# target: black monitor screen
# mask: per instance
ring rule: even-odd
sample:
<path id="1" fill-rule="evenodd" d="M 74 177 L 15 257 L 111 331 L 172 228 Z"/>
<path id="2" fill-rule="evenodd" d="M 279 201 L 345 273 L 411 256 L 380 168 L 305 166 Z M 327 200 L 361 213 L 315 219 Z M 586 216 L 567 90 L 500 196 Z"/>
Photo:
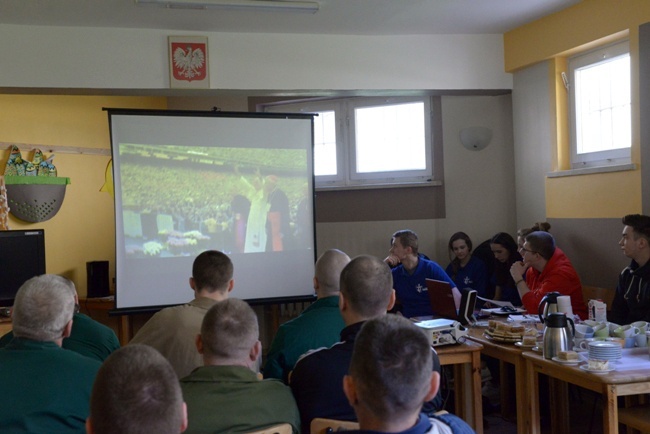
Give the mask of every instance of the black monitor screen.
<path id="1" fill-rule="evenodd" d="M 0 307 L 12 306 L 17 291 L 24 282 L 34 276 L 45 274 L 45 253 L 44 230 L 39 229 L 21 230 L 0 231 Z"/>

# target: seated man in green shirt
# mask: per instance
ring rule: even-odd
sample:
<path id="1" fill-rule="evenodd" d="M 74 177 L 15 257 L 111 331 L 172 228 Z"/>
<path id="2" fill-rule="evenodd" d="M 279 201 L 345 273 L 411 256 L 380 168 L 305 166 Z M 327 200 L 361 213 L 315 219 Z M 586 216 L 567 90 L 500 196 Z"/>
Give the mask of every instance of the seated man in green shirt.
<path id="1" fill-rule="evenodd" d="M 59 276 L 43 275 L 28 280 L 20 288 L 15 299 L 12 316 L 14 337 L 8 345 L 0 350 L 0 382 L 3 386 L 4 405 L 0 406 L 0 432 L 60 433 L 85 433 L 85 421 L 89 413 L 89 403 L 92 385 L 101 362 L 61 348 L 63 339 L 69 336 L 72 328 L 75 300 Z"/>
<path id="2" fill-rule="evenodd" d="M 121 346 L 114 331 L 105 325 L 98 322 L 86 315 L 79 313 L 79 300 L 74 283 L 70 280 L 64 277 L 56 275 L 52 275 L 51 279 L 60 281 L 61 285 L 57 285 L 57 287 L 68 292 L 75 299 L 75 309 L 73 317 L 73 323 L 70 335 L 63 340 L 62 345 L 64 349 L 71 350 L 83 355 L 103 362 L 111 353 Z M 4 347 L 15 337 L 12 330 L 0 338 L 0 348 Z"/>
<path id="3" fill-rule="evenodd" d="M 204 366 L 197 368 L 189 375 L 181 379 L 181 386 L 187 407 L 189 424 L 187 433 L 225 432 L 232 433 L 246 433 L 279 424 L 287 423 L 291 425 L 294 433 L 300 433 L 300 418 L 296 404 L 290 389 L 280 381 L 274 379 L 260 380 L 254 370 L 261 353 L 257 316 L 247 303 L 238 299 L 228 299 L 216 303 L 205 315 L 196 343 L 198 351 L 203 356 Z"/>
<path id="4" fill-rule="evenodd" d="M 329 347 L 340 340 L 340 332 L 346 326 L 338 308 L 340 287 L 339 283 L 341 271 L 350 261 L 349 256 L 340 250 L 332 249 L 322 254 L 316 262 L 313 282 L 317 300 L 297 317 L 281 325 L 274 338 L 269 351 L 263 373 L 265 378 L 275 378 L 280 379 L 287 383 L 288 375 L 301 355 L 310 350 L 323 347 Z"/>

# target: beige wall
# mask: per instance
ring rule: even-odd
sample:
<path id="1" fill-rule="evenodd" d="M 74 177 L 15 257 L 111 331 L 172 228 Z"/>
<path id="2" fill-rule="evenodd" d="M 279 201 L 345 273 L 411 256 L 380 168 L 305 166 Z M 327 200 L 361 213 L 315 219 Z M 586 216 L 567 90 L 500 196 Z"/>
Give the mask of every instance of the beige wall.
<path id="1" fill-rule="evenodd" d="M 46 236 L 46 269 L 48 273 L 63 274 L 74 281 L 81 296 L 86 295 L 86 261 L 108 260 L 110 264 L 110 277 L 114 276 L 115 240 L 114 206 L 112 196 L 99 190 L 105 182 L 105 170 L 110 157 L 106 156 L 57 153 L 54 161 L 60 177 L 69 177 L 72 183 L 68 185 L 62 207 L 56 216 L 47 221 L 39 223 L 25 223 L 10 215 L 9 224 L 11 229 L 44 228 Z M 4 173 L 10 143 L 37 145 L 49 156 L 47 146 L 111 149 L 107 114 L 102 107 L 139 108 L 166 108 L 165 98 L 60 96 L 0 95 L 0 140 L 5 144 L 0 151 L 0 173 Z M 22 157 L 31 158 L 24 145 Z"/>

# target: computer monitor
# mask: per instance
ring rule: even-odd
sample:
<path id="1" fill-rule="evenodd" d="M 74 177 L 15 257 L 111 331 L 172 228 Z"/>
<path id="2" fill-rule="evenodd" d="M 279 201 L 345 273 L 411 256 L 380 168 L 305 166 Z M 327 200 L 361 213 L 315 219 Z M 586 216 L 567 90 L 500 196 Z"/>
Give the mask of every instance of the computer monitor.
<path id="1" fill-rule="evenodd" d="M 45 238 L 43 229 L 26 229 L 19 230 L 0 231 L 0 307 L 8 307 L 13 306 L 15 295 L 24 282 L 32 277 L 44 274 L 46 270 L 45 261 Z"/>

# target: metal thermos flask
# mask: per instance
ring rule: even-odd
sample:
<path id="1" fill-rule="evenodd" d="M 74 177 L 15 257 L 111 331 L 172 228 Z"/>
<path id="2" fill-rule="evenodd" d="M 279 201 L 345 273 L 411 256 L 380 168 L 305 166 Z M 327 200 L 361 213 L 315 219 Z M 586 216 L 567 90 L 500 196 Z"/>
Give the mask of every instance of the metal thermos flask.
<path id="1" fill-rule="evenodd" d="M 569 318 L 562 312 L 554 312 L 548 314 L 545 320 L 545 326 L 543 337 L 543 355 L 547 360 L 557 356 L 560 351 L 565 351 L 572 350 L 573 335 L 575 334 L 575 328 L 573 320 Z M 572 331 L 568 329 L 567 322 L 571 324 Z"/>

